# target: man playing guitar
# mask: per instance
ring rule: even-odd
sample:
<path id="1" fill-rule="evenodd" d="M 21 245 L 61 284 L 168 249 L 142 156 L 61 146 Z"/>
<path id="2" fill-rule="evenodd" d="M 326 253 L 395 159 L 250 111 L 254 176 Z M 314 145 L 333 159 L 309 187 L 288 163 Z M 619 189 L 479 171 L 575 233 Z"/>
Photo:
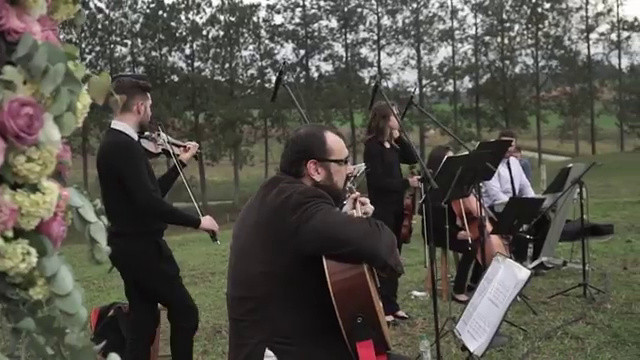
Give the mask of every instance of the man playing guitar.
<path id="1" fill-rule="evenodd" d="M 403 272 L 394 234 L 382 223 L 368 216 L 374 211 L 368 200 L 353 193 L 342 211 L 337 207 L 345 200 L 344 185 L 352 169 L 349 163 L 349 154 L 342 137 L 332 128 L 314 124 L 301 126 L 286 143 L 281 159 L 279 173 L 266 181 L 242 210 L 234 226 L 229 259 L 227 289 L 227 306 L 229 322 L 229 360 L 262 360 L 267 349 L 280 360 L 297 359 L 353 359 L 352 354 L 342 335 L 328 287 L 323 265 L 323 255 L 344 262 L 369 264 L 384 273 L 397 276 Z M 361 207 L 363 217 L 352 216 L 357 204 Z"/>

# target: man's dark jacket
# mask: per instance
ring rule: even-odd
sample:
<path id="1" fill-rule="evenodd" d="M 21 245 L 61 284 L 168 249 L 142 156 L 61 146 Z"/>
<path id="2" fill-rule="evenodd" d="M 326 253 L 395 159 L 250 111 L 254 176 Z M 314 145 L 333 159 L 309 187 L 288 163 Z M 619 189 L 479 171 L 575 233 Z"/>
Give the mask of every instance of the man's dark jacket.
<path id="1" fill-rule="evenodd" d="M 322 259 L 323 254 L 335 260 L 350 262 L 365 262 L 385 272 L 403 273 L 397 249 L 395 236 L 383 223 L 371 218 L 355 218 L 341 212 L 326 193 L 317 188 L 305 185 L 299 180 L 283 175 L 276 175 L 264 183 L 243 209 L 234 227 L 228 268 L 227 303 L 229 322 L 229 360 L 263 360 L 265 348 L 271 349 L 279 360 L 351 359 L 351 355 L 342 337 L 328 289 Z"/>

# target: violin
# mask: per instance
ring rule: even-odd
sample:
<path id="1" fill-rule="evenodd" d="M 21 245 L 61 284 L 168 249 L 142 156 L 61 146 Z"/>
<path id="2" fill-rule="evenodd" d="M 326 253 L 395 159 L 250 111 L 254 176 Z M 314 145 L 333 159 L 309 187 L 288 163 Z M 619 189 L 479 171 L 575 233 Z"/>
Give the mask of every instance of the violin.
<path id="1" fill-rule="evenodd" d="M 155 132 L 146 132 L 139 136 L 139 141 L 140 143 L 146 151 L 149 157 L 153 158 L 164 155 L 170 158 L 171 154 L 178 156 L 181 155 L 187 146 L 186 142 L 175 139 L 159 131 Z M 194 160 L 198 160 L 198 155 L 201 153 L 199 148 L 194 156 Z M 166 141 L 163 141 L 163 136 L 165 137 Z"/>
<path id="2" fill-rule="evenodd" d="M 412 225 L 416 207 L 416 200 L 417 192 L 415 188 L 411 188 L 406 191 L 404 199 L 403 220 L 401 230 L 401 234 L 400 239 L 403 243 L 407 244 L 410 242 L 413 230 Z M 411 166 L 410 171 L 410 176 L 415 176 L 419 175 L 417 171 L 415 171 L 413 166 Z"/>
<path id="3" fill-rule="evenodd" d="M 481 264 L 488 265 L 491 261 L 497 252 L 508 255 L 508 253 L 500 236 L 496 235 L 490 234 L 493 229 L 492 225 L 488 220 L 484 220 L 484 234 L 481 233 L 482 218 L 480 212 L 480 204 L 475 195 L 472 193 L 465 198 L 454 200 L 451 204 L 458 222 L 463 224 L 468 236 L 467 240 L 471 249 L 474 247 L 478 250 L 477 259 Z M 482 259 L 482 252 L 480 248 L 479 243 L 483 236 L 485 240 L 484 245 L 484 255 L 485 259 Z"/>

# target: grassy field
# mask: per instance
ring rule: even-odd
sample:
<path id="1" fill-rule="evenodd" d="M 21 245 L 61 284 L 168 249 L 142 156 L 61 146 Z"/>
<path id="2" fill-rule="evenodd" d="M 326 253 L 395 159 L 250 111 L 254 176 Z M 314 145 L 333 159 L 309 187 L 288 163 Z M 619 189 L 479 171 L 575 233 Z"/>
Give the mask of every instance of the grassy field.
<path id="1" fill-rule="evenodd" d="M 593 284 L 609 291 L 592 302 L 579 297 L 580 290 L 549 300 L 546 296 L 580 282 L 581 271 L 568 268 L 550 271 L 546 275 L 533 278 L 525 291 L 540 314 L 535 317 L 524 304 L 515 301 L 508 314 L 507 319 L 526 327 L 528 334 L 506 325 L 500 330 L 512 338 L 505 347 L 487 352 L 486 359 L 640 359 L 640 236 L 640 186 L 639 153 L 600 155 L 595 159 L 605 165 L 593 169 L 586 179 L 590 196 L 590 214 L 593 221 L 614 223 L 616 234 L 611 241 L 591 244 L 591 258 L 594 271 L 592 277 Z M 227 348 L 227 325 L 225 299 L 227 261 L 230 233 L 227 229 L 220 237 L 221 246 L 212 245 L 205 235 L 195 232 L 180 232 L 169 236 L 168 240 L 182 269 L 182 276 L 200 308 L 201 324 L 196 340 L 197 359 L 225 359 Z M 391 332 L 395 350 L 413 356 L 417 355 L 420 336 L 424 333 L 433 341 L 433 324 L 430 299 L 411 299 L 410 290 L 422 290 L 425 274 L 422 256 L 422 241 L 417 235 L 403 252 L 406 269 L 399 292 L 400 304 L 414 319 L 394 327 Z M 90 307 L 125 299 L 118 272 L 107 273 L 108 265 L 97 266 L 89 263 L 86 245 L 77 243 L 68 243 L 62 250 L 72 264 L 77 278 L 85 290 L 85 304 Z M 445 359 L 458 359 L 464 356 L 452 336 L 448 335 L 442 341 L 443 355 Z M 560 244 L 557 256 L 569 259 L 572 253 L 572 244 Z M 463 309 L 461 305 L 451 303 L 451 315 L 459 315 Z M 445 303 L 440 306 L 441 320 L 449 313 L 449 305 Z M 168 339 L 164 328 L 162 342 L 163 351 L 167 351 Z M 579 260 L 578 244 L 573 249 L 573 261 Z M 561 164 L 550 165 L 550 178 Z"/>

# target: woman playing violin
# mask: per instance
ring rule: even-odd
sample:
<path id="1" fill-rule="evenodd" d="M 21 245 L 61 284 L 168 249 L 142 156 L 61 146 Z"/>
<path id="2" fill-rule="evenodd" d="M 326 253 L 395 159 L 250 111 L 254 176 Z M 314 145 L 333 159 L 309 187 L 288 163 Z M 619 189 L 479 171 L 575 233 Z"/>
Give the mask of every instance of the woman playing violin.
<path id="1" fill-rule="evenodd" d="M 364 152 L 364 161 L 368 169 L 366 175 L 369 199 L 375 208 L 373 217 L 385 223 L 397 237 L 399 252 L 402 247 L 401 234 L 404 205 L 404 193 L 410 186 L 415 188 L 419 187 L 420 176 L 415 176 L 405 179 L 402 174 L 400 164 L 416 164 L 417 160 L 411 150 L 411 144 L 401 136 L 399 131 L 400 125 L 392 109 L 382 100 L 373 106 L 370 115 Z M 404 320 L 410 317 L 401 310 L 397 302 L 398 278 L 391 278 L 379 276 L 380 288 L 380 293 L 387 321 L 398 319 Z M 396 114 L 398 109 L 394 109 Z"/>

